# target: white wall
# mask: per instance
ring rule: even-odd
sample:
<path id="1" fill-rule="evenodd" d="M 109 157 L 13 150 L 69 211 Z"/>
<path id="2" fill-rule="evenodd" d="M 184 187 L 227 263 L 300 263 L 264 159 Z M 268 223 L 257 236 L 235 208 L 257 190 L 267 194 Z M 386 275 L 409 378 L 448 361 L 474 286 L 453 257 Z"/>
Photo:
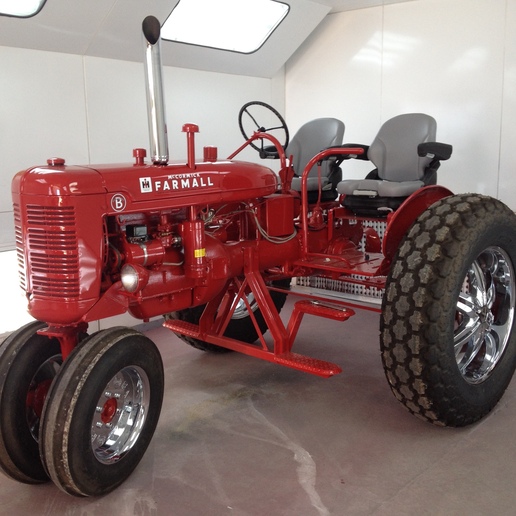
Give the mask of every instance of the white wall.
<path id="1" fill-rule="evenodd" d="M 390 117 L 406 112 L 428 112 L 438 121 L 438 140 L 453 144 L 454 153 L 449 162 L 443 163 L 439 175 L 439 182 L 456 192 L 474 191 L 498 197 L 516 210 L 516 88 L 516 0 L 416 0 L 409 2 L 329 15 L 286 65 L 286 116 L 293 130 L 308 119 L 319 116 L 336 116 L 346 123 L 345 141 L 370 144 L 381 124 Z M 356 163 L 344 168 L 345 177 L 359 177 L 372 167 L 366 163 Z"/>
<path id="2" fill-rule="evenodd" d="M 11 180 L 15 173 L 31 166 L 44 164 L 52 156 L 64 157 L 69 164 L 132 162 L 132 149 L 138 147 L 149 148 L 148 128 L 143 65 L 138 63 L 14 48 L 0 46 L 0 157 L 0 246 L 2 271 L 9 270 L 9 282 L 4 287 L 4 298 L 10 300 L 8 306 L 3 306 L 0 321 L 0 334 L 16 328 L 29 317 L 21 311 L 25 303 L 17 286 L 16 259 L 14 251 L 4 251 L 14 247 L 14 237 L 10 188 Z M 164 67 L 165 96 L 171 161 L 186 158 L 186 137 L 181 131 L 183 123 L 196 123 L 201 127 L 196 139 L 197 156 L 202 156 L 202 146 L 215 144 L 219 149 L 219 157 L 224 158 L 243 143 L 237 119 L 240 107 L 250 100 L 262 100 L 284 110 L 284 88 L 283 71 L 272 79 L 257 78 Z M 246 150 L 238 158 L 260 161 L 255 150 Z"/>
<path id="3" fill-rule="evenodd" d="M 138 147 L 149 148 L 144 72 L 142 64 L 129 62 L 0 46 L 0 154 L 2 158 L 0 169 L 0 249 L 13 246 L 10 183 L 15 172 L 31 166 L 45 164 L 47 159 L 53 156 L 64 157 L 69 164 L 132 162 L 132 149 Z M 181 130 L 184 123 L 196 123 L 201 127 L 196 139 L 197 155 L 202 156 L 203 145 L 217 145 L 221 159 L 228 155 L 244 142 L 238 127 L 237 117 L 240 107 L 249 100 L 260 100 L 275 104 L 280 110 L 284 110 L 284 91 L 283 72 L 273 79 L 257 78 L 165 67 L 164 78 L 171 160 L 186 158 L 186 140 Z M 241 154 L 247 160 L 259 160 L 254 150 Z"/>

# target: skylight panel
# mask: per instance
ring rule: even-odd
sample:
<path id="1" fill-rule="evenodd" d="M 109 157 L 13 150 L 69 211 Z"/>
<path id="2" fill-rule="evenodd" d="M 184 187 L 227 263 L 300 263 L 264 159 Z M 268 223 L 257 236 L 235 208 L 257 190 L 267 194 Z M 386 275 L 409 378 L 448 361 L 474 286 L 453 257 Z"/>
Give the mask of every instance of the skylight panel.
<path id="1" fill-rule="evenodd" d="M 4 15 L 24 18 L 33 16 L 41 10 L 46 1 L 47 0 L 0 0 L 0 15 Z"/>
<path id="2" fill-rule="evenodd" d="M 243 53 L 252 53 L 259 49 L 285 17 L 290 9 L 287 4 L 274 0 L 180 0 L 163 25 L 161 35 L 163 39 L 196 45 Z"/>

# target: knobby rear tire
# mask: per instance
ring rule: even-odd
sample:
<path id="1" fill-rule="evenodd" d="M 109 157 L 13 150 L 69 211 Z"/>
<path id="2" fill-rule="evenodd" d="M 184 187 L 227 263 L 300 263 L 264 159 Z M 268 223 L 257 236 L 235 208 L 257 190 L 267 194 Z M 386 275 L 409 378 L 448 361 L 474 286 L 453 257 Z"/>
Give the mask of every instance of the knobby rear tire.
<path id="1" fill-rule="evenodd" d="M 516 250 L 516 215 L 499 200 L 479 195 L 465 194 L 448 197 L 435 203 L 418 218 L 404 239 L 393 261 L 387 281 L 381 316 L 381 354 L 386 377 L 396 398 L 413 414 L 436 425 L 463 426 L 476 422 L 492 410 L 503 394 L 512 378 L 516 365 L 516 334 L 514 330 L 516 286 L 515 280 Z"/>

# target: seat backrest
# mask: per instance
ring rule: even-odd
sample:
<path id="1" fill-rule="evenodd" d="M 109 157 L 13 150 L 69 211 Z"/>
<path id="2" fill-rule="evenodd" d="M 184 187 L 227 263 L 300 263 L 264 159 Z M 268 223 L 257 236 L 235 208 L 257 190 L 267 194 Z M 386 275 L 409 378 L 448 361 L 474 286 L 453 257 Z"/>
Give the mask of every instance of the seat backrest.
<path id="1" fill-rule="evenodd" d="M 368 152 L 368 159 L 378 168 L 378 177 L 383 180 L 403 182 L 423 179 L 425 169 L 432 159 L 427 157 L 418 157 L 418 144 L 430 141 L 435 141 L 436 135 L 436 122 L 434 118 L 428 115 L 420 113 L 401 114 L 390 119 L 382 125 L 376 137 L 370 146 Z"/>
<path id="2" fill-rule="evenodd" d="M 319 152 L 328 147 L 342 144 L 345 129 L 343 121 L 333 118 L 318 118 L 305 123 L 296 133 L 289 144 L 286 150 L 287 157 L 293 155 L 293 167 L 296 174 L 301 175 L 308 162 Z M 331 163 L 325 160 L 322 165 L 321 171 L 322 177 L 327 177 L 331 171 Z M 309 176 L 317 175 L 317 168 L 315 165 L 310 172 Z"/>

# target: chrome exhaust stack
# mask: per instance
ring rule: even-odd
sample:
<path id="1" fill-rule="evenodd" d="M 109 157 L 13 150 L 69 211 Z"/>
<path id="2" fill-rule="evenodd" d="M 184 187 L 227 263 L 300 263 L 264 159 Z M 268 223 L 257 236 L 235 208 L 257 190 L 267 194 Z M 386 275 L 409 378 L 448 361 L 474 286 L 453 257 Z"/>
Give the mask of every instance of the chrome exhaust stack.
<path id="1" fill-rule="evenodd" d="M 150 145 L 150 156 L 153 163 L 156 164 L 167 165 L 169 157 L 168 153 L 167 128 L 165 118 L 165 107 L 163 91 L 162 69 L 160 43 L 160 24 L 157 18 L 153 16 L 147 16 L 142 23 L 142 30 L 146 43 L 144 65 L 145 70 L 148 114 Z"/>

